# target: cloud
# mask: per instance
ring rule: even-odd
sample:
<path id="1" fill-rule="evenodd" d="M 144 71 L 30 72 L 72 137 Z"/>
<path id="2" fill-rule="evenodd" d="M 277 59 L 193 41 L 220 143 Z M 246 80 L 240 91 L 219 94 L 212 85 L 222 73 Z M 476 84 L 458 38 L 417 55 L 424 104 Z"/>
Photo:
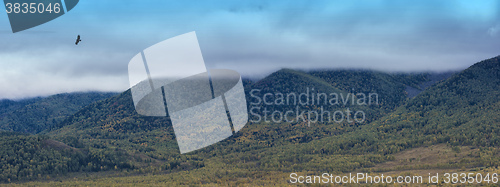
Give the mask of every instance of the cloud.
<path id="1" fill-rule="evenodd" d="M 478 61 L 498 55 L 499 42 L 490 39 L 499 35 L 500 5 L 499 1 L 457 1 L 453 4 L 439 1 L 319 1 L 240 1 L 160 1 L 112 0 L 106 1 L 84 0 L 68 14 L 48 23 L 32 29 L 14 34 L 2 31 L 9 30 L 6 14 L 0 14 L 0 39 L 4 45 L 0 46 L 0 98 L 21 98 L 62 92 L 88 90 L 122 91 L 128 88 L 127 65 L 130 59 L 142 50 L 160 41 L 196 30 L 207 68 L 229 68 L 237 70 L 245 76 L 262 76 L 281 68 L 317 69 L 322 68 L 358 68 L 388 71 L 441 71 L 463 69 Z M 74 40 L 78 34 L 82 36 L 81 44 L 75 47 Z"/>
<path id="2" fill-rule="evenodd" d="M 106 66 L 103 61 L 113 62 L 114 60 L 104 54 L 104 58 L 95 55 L 76 54 L 70 50 L 66 49 L 54 50 L 53 51 L 40 49 L 37 51 L 22 51 L 6 53 L 0 53 L 1 64 L 5 68 L 0 68 L 0 98 L 20 99 L 28 97 L 45 96 L 64 92 L 87 91 L 122 91 L 128 88 L 126 70 L 116 70 L 116 68 L 121 69 L 121 65 L 117 66 Z"/>
<path id="3" fill-rule="evenodd" d="M 484 29 L 498 17 L 493 16 L 498 9 L 488 5 L 469 8 L 466 4 L 456 5 L 432 1 L 416 2 L 372 1 L 368 3 L 350 2 L 338 4 L 324 1 L 301 1 L 303 4 L 272 4 L 263 7 L 264 13 L 242 12 L 237 15 L 225 16 L 223 20 L 229 25 L 239 25 L 228 30 L 224 27 L 210 39 L 205 39 L 204 57 L 217 67 L 232 67 L 247 73 L 266 72 L 284 67 L 308 69 L 327 68 L 365 68 L 387 71 L 442 71 L 463 69 L 478 61 L 498 55 L 497 49 L 500 45 L 485 35 Z M 237 24 L 242 20 L 248 20 L 243 24 Z M 261 23 L 255 20 L 266 20 Z"/>

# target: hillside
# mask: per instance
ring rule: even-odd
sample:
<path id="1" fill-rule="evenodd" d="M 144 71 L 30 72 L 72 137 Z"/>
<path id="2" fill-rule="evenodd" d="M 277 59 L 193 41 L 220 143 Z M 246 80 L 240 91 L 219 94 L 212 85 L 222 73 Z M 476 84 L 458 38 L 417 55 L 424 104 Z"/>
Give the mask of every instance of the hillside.
<path id="1" fill-rule="evenodd" d="M 148 173 L 159 174 L 147 180 L 166 181 L 172 185 L 219 184 L 231 184 L 238 185 L 259 181 L 261 185 L 277 179 L 282 180 L 291 172 L 303 172 L 320 174 L 325 171 L 339 173 L 356 171 L 373 172 L 390 172 L 420 169 L 456 169 L 465 170 L 482 167 L 493 168 L 500 165 L 499 135 L 500 113 L 500 56 L 476 64 L 428 88 L 413 98 L 408 99 L 405 90 L 406 86 L 419 87 L 430 79 L 423 74 L 389 74 L 365 71 L 329 71 L 308 73 L 287 69 L 279 71 L 259 81 L 254 82 L 248 81 L 245 87 L 247 93 L 254 89 L 266 91 L 260 93 L 279 93 L 302 92 L 313 87 L 316 91 L 330 93 L 375 92 L 379 94 L 381 105 L 356 107 L 360 110 L 370 110 L 379 115 L 371 118 L 371 123 L 358 124 L 354 123 L 286 122 L 251 122 L 230 138 L 191 153 L 180 155 L 173 129 L 168 118 L 139 116 L 135 111 L 129 91 L 89 105 L 44 133 L 43 142 L 51 142 L 53 154 L 67 155 L 63 150 L 78 150 L 78 156 L 68 155 L 69 158 L 83 158 L 72 169 L 48 168 L 50 174 L 68 171 L 118 171 L 124 176 Z M 12 164 L 4 166 L 3 171 L 15 170 L 28 174 L 30 168 Z M 420 159 L 412 156 L 418 155 L 423 158 L 422 162 L 408 163 L 401 161 Z M 290 106 L 274 106 L 269 109 L 286 109 Z M 73 162 L 62 163 L 63 168 L 69 167 Z M 34 179 L 22 174 L 18 179 Z M 12 149 L 9 154 L 20 154 L 18 150 Z M 126 177 L 111 179 L 125 181 L 130 179 Z M 310 110 L 317 106 L 303 106 Z M 447 152 L 431 150 L 441 148 Z M 441 159 L 436 161 L 429 161 L 424 159 Z M 129 180 L 139 180 L 133 177 Z"/>
<path id="2" fill-rule="evenodd" d="M 15 132 L 0 132 L 0 147 L 3 147 L 0 151 L 0 181 L 7 182 L 22 180 L 37 180 L 49 178 L 56 175 L 64 175 L 69 172 L 88 171 L 86 172 L 96 171 L 100 171 L 103 167 L 108 168 L 118 167 L 123 168 L 131 168 L 124 154 L 119 151 L 106 152 L 90 151 L 87 149 L 77 149 L 60 142 L 52 140 L 47 136 L 38 136 L 23 134 Z"/>
<path id="3" fill-rule="evenodd" d="M 282 69 L 247 87 L 247 98 L 250 107 L 258 107 L 265 108 L 271 111 L 284 111 L 295 110 L 297 106 L 303 110 L 308 110 L 313 109 L 321 112 L 321 108 L 327 111 L 331 111 L 344 110 L 348 108 L 354 111 L 364 111 L 366 115 L 365 123 L 368 123 L 381 117 L 392 111 L 397 107 L 405 103 L 407 99 L 406 87 L 414 87 L 419 88 L 418 85 L 426 81 L 428 74 L 394 74 L 365 70 L 329 70 L 305 72 L 288 69 Z M 275 102 L 277 98 L 277 93 L 283 94 L 285 102 L 281 105 L 277 104 L 266 106 L 263 101 L 265 94 L 271 94 L 265 97 L 272 102 Z M 308 97 L 299 97 L 296 102 L 305 101 L 309 101 L 307 105 L 296 104 L 287 100 L 295 101 L 286 96 L 291 93 L 296 95 L 307 94 Z M 339 102 L 339 104 L 331 104 L 330 100 L 334 98 L 329 94 L 337 94 L 340 101 L 347 97 L 347 102 Z M 319 94 L 325 94 L 329 97 L 326 99 Z M 262 112 L 262 110 L 256 110 Z"/>
<path id="4" fill-rule="evenodd" d="M 84 107 L 92 103 L 109 97 L 115 95 L 115 93 L 105 93 L 91 92 L 89 93 L 74 93 L 60 94 L 42 98 L 29 99 L 18 101 L 4 100 L 0 102 L 1 107 L 0 120 L 0 130 L 8 131 L 12 131 L 35 134 L 47 129 L 54 125 L 61 122 L 66 118 L 72 115 Z"/>
<path id="5" fill-rule="evenodd" d="M 391 124 L 392 129 L 404 130 L 406 128 L 414 128 L 420 130 L 413 136 L 431 137 L 430 134 L 439 141 L 446 142 L 456 145 L 498 146 L 500 142 L 496 135 L 500 132 L 500 65 L 500 57 L 496 57 L 478 63 L 463 71 L 454 75 L 446 81 L 440 83 L 428 89 L 413 99 L 393 115 L 386 117 L 387 122 L 381 122 L 380 125 Z M 390 129 L 383 129 L 387 131 Z"/>
<path id="6" fill-rule="evenodd" d="M 500 163 L 499 157 L 500 153 L 498 133 L 500 132 L 500 57 L 496 57 L 478 63 L 442 82 L 429 88 L 392 113 L 356 131 L 344 134 L 341 139 L 334 136 L 311 142 L 307 145 L 300 145 L 295 147 L 292 154 L 287 154 L 277 159 L 283 159 L 305 153 L 310 155 L 319 149 L 328 155 L 373 154 L 383 156 L 381 161 L 394 159 L 390 156 L 403 150 L 442 143 L 452 146 L 472 146 L 479 149 L 473 154 L 475 158 L 451 162 L 447 165 L 419 166 L 425 168 L 446 168 L 497 167 Z M 366 166 L 359 165 L 358 169 Z M 321 162 L 317 161 L 320 168 Z"/>
<path id="7" fill-rule="evenodd" d="M 35 98 L 27 99 L 25 99 L 17 101 L 15 100 L 4 99 L 0 100 L 0 116 L 6 115 L 5 114 L 23 107 L 24 106 L 31 104 L 41 99 L 43 99 L 39 97 Z"/>
<path id="8" fill-rule="evenodd" d="M 351 103 L 356 97 L 343 90 L 338 89 L 321 79 L 300 71 L 288 69 L 282 69 L 246 87 L 246 93 L 248 106 L 250 113 L 250 119 L 260 121 L 267 116 L 273 116 L 272 112 L 284 113 L 288 111 L 292 111 L 295 117 L 297 112 L 315 110 L 323 108 L 323 111 L 334 111 L 340 108 L 350 107 L 354 110 L 361 110 L 360 107 L 366 110 L 370 119 L 379 112 Z M 345 98 L 345 105 L 340 98 L 338 104 L 331 105 L 328 101 L 332 98 L 330 94 L 336 94 L 341 98 Z M 264 111 L 270 111 L 266 115 Z M 324 94 L 320 96 L 317 95 Z"/>
<path id="9" fill-rule="evenodd" d="M 337 88 L 357 93 L 362 93 L 366 94 L 373 93 L 377 93 L 379 96 L 380 105 L 378 106 L 385 112 L 390 112 L 403 104 L 407 98 L 406 87 L 419 88 L 419 84 L 428 81 L 428 74 L 423 73 L 419 74 L 405 74 L 401 73 L 397 74 L 392 74 L 374 71 L 364 70 L 332 70 L 328 71 L 313 71 L 308 73 L 320 78 Z"/>
<path id="10" fill-rule="evenodd" d="M 70 145 L 76 145 L 65 139 L 69 138 L 79 140 L 79 144 L 95 149 L 124 149 L 130 154 L 143 154 L 152 158 L 169 162 L 176 159 L 187 160 L 195 159 L 195 160 L 226 159 L 225 162 L 233 163 L 237 161 L 243 151 L 248 154 L 245 160 L 250 164 L 262 165 L 262 167 L 269 167 L 267 163 L 274 162 L 272 156 L 267 154 L 288 147 L 306 143 L 328 137 L 337 137 L 345 133 L 353 131 L 359 128 L 359 124 L 354 125 L 345 123 L 323 123 L 310 127 L 305 123 L 268 123 L 264 122 L 250 123 L 233 137 L 198 151 L 192 154 L 184 155 L 179 154 L 172 128 L 167 118 L 142 117 L 135 113 L 129 90 L 115 97 L 91 105 L 80 111 L 59 125 L 60 129 L 55 129 L 47 134 Z M 298 71 L 285 69 L 274 73 L 263 79 L 247 86 L 247 93 L 254 89 L 259 89 L 261 94 L 268 93 L 303 93 L 314 88 L 319 93 L 339 93 L 344 94 L 349 93 L 334 87 L 323 79 Z M 369 112 L 376 111 L 380 116 L 383 112 L 378 105 L 373 109 L 363 106 L 352 106 Z M 271 105 L 269 109 L 287 109 L 288 106 L 273 107 Z M 255 101 L 249 98 L 249 106 Z M 214 158 L 215 155 L 225 155 L 220 158 Z M 305 163 L 297 168 L 306 168 Z M 391 79 L 395 82 L 393 76 L 387 75 Z M 404 95 L 404 86 L 400 91 Z M 312 158 L 304 158 L 303 162 Z M 309 105 L 305 107 L 315 107 Z"/>
<path id="11" fill-rule="evenodd" d="M 278 123 L 258 122 L 250 123 L 234 136 L 223 141 L 190 154 L 180 155 L 172 128 L 167 117 L 148 117 L 140 116 L 135 112 L 129 90 L 119 95 L 90 105 L 86 107 L 56 126 L 48 135 L 71 146 L 101 151 L 120 149 L 124 150 L 130 155 L 143 155 L 143 157 L 159 161 L 154 164 L 145 164 L 150 166 L 160 164 L 161 168 L 169 170 L 187 168 L 197 168 L 221 159 L 226 163 L 233 163 L 242 167 L 260 166 L 256 168 L 273 167 L 268 165 L 274 162 L 272 156 L 267 154 L 284 147 L 297 145 L 332 136 L 339 136 L 344 133 L 356 130 L 361 125 L 368 124 L 368 122 L 360 124 L 350 124 L 346 122 L 338 123 L 317 123 L 313 126 L 309 127 L 305 120 L 291 123 Z M 316 93 L 331 93 L 346 94 L 350 92 L 338 89 L 322 79 L 299 71 L 285 69 L 274 73 L 265 78 L 254 83 L 248 82 L 246 86 L 247 93 L 254 89 L 261 90 L 260 94 L 271 93 L 301 93 L 316 91 Z M 368 120 L 374 120 L 375 114 L 379 115 L 383 113 L 377 105 L 374 109 L 363 106 L 337 106 L 333 107 L 325 106 L 329 109 L 343 109 L 347 107 L 365 111 L 368 115 Z M 266 106 L 270 110 L 287 110 L 296 106 Z M 301 109 L 315 109 L 315 104 L 300 106 Z M 144 165 L 144 159 L 135 161 L 136 166 Z M 249 99 L 249 108 L 256 101 Z M 302 163 L 298 168 L 306 168 L 306 163 Z M 235 163 L 244 158 L 246 163 Z M 304 158 L 303 162 L 312 158 Z M 246 152 L 246 156 L 240 154 Z M 257 93 L 253 94 L 263 97 Z M 178 166 L 182 162 L 182 167 Z"/>
<path id="12" fill-rule="evenodd" d="M 442 81 L 447 79 L 456 73 L 458 72 L 449 71 L 451 72 L 434 73 L 436 72 L 428 73 L 426 73 L 426 75 L 427 81 L 422 82 L 415 87 L 410 86 L 406 86 L 406 91 L 409 98 L 412 98 L 416 96 L 423 91 L 429 87 Z"/>

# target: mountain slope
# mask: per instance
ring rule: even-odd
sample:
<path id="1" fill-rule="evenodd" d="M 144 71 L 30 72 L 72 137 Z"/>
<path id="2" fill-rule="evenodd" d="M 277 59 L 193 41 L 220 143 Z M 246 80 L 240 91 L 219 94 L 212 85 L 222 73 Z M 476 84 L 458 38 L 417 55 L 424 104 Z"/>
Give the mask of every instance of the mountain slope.
<path id="1" fill-rule="evenodd" d="M 105 93 L 91 92 L 89 93 L 71 93 L 54 95 L 44 98 L 29 99 L 25 101 L 18 101 L 10 104 L 11 107 L 2 114 L 0 114 L 0 130 L 13 131 L 36 134 L 54 125 L 63 121 L 66 117 L 70 116 L 91 103 L 115 95 L 115 93 Z"/>
<path id="2" fill-rule="evenodd" d="M 449 71 L 451 72 L 435 73 L 426 73 L 427 81 L 422 82 L 415 87 L 416 86 L 406 86 L 406 92 L 408 93 L 408 97 L 411 98 L 413 98 L 424 90 L 433 85 L 445 80 L 449 78 L 454 74 L 458 72 Z"/>
<path id="3" fill-rule="evenodd" d="M 4 99 L 0 100 L 0 116 L 4 116 L 5 114 L 19 109 L 23 107 L 24 106 L 31 104 L 42 99 L 41 97 L 36 97 L 38 98 L 25 99 L 17 101 L 15 100 Z"/>
<path id="4" fill-rule="evenodd" d="M 333 112 L 342 111 L 351 118 L 354 118 L 354 113 L 358 111 L 363 111 L 365 115 L 365 120 L 361 123 L 367 123 L 376 119 L 383 115 L 384 111 L 380 110 L 381 105 L 377 96 L 371 93 L 355 92 L 351 90 L 341 89 L 319 77 L 301 71 L 288 69 L 282 69 L 247 87 L 247 101 L 252 120 L 259 116 L 263 118 L 265 110 L 269 111 L 269 117 L 274 112 L 285 114 L 288 111 L 292 111 L 294 115 L 303 111 L 315 111 L 321 113 L 326 111 L 330 112 L 333 117 Z M 327 120 L 323 119 L 317 121 L 328 122 L 332 122 L 335 120 Z M 353 112 L 349 116 L 347 109 Z M 316 119 L 314 113 L 312 119 Z"/>
<path id="5" fill-rule="evenodd" d="M 46 133 L 46 134 L 71 146 L 76 147 L 87 148 L 92 151 L 107 151 L 120 150 L 124 151 L 131 157 L 134 162 L 137 161 L 136 166 L 143 166 L 145 161 L 150 160 L 146 163 L 151 164 L 151 160 L 160 160 L 163 167 L 182 170 L 186 168 L 201 167 L 199 161 L 202 160 L 192 156 L 180 154 L 175 138 L 174 132 L 169 118 L 165 117 L 150 117 L 138 115 L 135 110 L 132 99 L 130 89 L 118 95 L 95 103 L 86 107 L 56 126 Z"/>
<path id="6" fill-rule="evenodd" d="M 108 150 L 124 150 L 130 155 L 143 155 L 163 162 L 162 167 L 170 169 L 197 168 L 202 166 L 206 163 L 211 163 L 218 159 L 222 159 L 226 162 L 234 162 L 234 158 L 241 157 L 240 152 L 244 151 L 249 153 L 247 160 L 251 163 L 257 159 L 256 154 L 273 147 L 303 143 L 348 132 L 358 128 L 356 124 L 347 124 L 347 122 L 339 124 L 326 123 L 309 127 L 302 123 L 281 123 L 279 124 L 262 122 L 250 123 L 233 136 L 223 141 L 189 154 L 180 154 L 177 145 L 174 132 L 169 119 L 165 117 L 147 117 L 138 115 L 135 111 L 132 100 L 130 90 L 114 97 L 89 105 L 53 128 L 46 134 L 71 146 L 103 151 Z M 313 88 L 318 92 L 333 93 L 348 93 L 333 87 L 321 79 L 298 71 L 290 70 L 281 70 L 271 75 L 266 78 L 248 86 L 251 89 L 261 89 L 263 93 L 274 93 L 278 92 L 285 93 L 302 93 Z M 362 106 L 353 106 L 353 108 L 365 109 L 368 114 L 372 110 Z M 139 161 L 136 165 L 144 165 Z"/>
<path id="7" fill-rule="evenodd" d="M 47 136 L 78 149 L 87 150 L 90 154 L 87 158 L 96 158 L 96 167 L 89 167 L 99 171 L 112 169 L 116 163 L 117 169 L 126 168 L 138 168 L 133 171 L 142 172 L 163 173 L 167 178 L 179 175 L 194 179 L 190 183 L 183 180 L 176 184 L 222 183 L 234 179 L 250 179 L 264 176 L 270 173 L 311 172 L 349 172 L 362 170 L 367 172 L 377 164 L 395 160 L 395 154 L 407 149 L 436 144 L 447 144 L 451 146 L 470 146 L 477 149 L 468 157 L 463 159 L 456 159 L 441 165 L 418 166 L 432 169 L 441 168 L 463 168 L 499 166 L 500 162 L 497 135 L 500 131 L 499 56 L 476 64 L 444 81 L 430 87 L 410 100 L 406 100 L 404 92 L 405 86 L 418 86 L 425 78 L 406 75 L 391 75 L 355 72 L 331 75 L 322 72 L 321 78 L 300 71 L 284 70 L 275 73 L 262 80 L 246 85 L 247 89 L 260 89 L 270 93 L 283 92 L 301 92 L 312 87 L 323 92 L 338 92 L 342 93 L 379 91 L 384 104 L 381 109 L 371 109 L 386 115 L 368 124 L 330 123 L 313 123 L 309 126 L 303 123 L 270 123 L 262 122 L 250 123 L 233 136 L 215 144 L 187 154 L 179 154 L 174 132 L 169 119 L 164 117 L 146 117 L 138 115 L 135 111 L 129 91 L 87 106 L 50 130 L 46 132 Z M 338 80 L 345 81 L 350 84 L 341 85 Z M 343 75 L 331 80 L 325 78 Z M 121 163 L 126 163 L 125 167 L 117 166 Z M 390 95 L 384 97 L 381 93 Z M 197 178 L 193 175 L 205 177 Z"/>
<path id="8" fill-rule="evenodd" d="M 315 152 L 320 151 L 325 155 L 350 155 L 373 154 L 375 159 L 372 163 L 355 164 L 353 168 L 371 167 L 375 163 L 393 159 L 390 155 L 407 149 L 443 143 L 453 146 L 468 146 L 481 147 L 475 152 L 473 160 L 461 160 L 446 166 L 425 166 L 429 168 L 445 167 L 452 168 L 485 166 L 490 167 L 496 167 L 500 165 L 500 150 L 498 146 L 500 142 L 498 135 L 500 131 L 500 57 L 495 57 L 478 63 L 442 82 L 429 88 L 392 113 L 368 125 L 363 126 L 358 130 L 344 134 L 340 137 L 328 137 L 289 148 L 287 154 L 282 154 L 275 159 L 285 160 L 299 156 L 306 157 L 312 156 Z M 321 159 L 309 163 L 322 170 L 328 169 L 328 160 Z M 280 151 L 269 152 L 269 155 L 277 155 Z"/>
<path id="9" fill-rule="evenodd" d="M 418 88 L 418 85 L 428 79 L 426 74 L 420 73 L 422 74 L 392 74 L 374 71 L 362 70 L 331 70 L 327 71 L 318 71 L 308 72 L 312 75 L 321 78 L 333 86 L 343 90 L 359 93 L 369 94 L 370 93 L 378 93 L 380 103 L 379 107 L 386 112 L 390 112 L 404 103 L 407 98 L 407 94 L 405 90 L 406 86 L 414 87 Z"/>
<path id="10" fill-rule="evenodd" d="M 7 182 L 30 179 L 42 179 L 50 177 L 49 175 L 63 175 L 69 172 L 90 171 L 99 171 L 105 168 L 132 168 L 128 163 L 127 159 L 123 153 L 119 151 L 97 151 L 85 149 L 77 149 L 60 142 L 52 140 L 47 136 L 31 135 L 23 134 L 16 132 L 0 132 L 0 164 L 0 182 Z"/>
<path id="11" fill-rule="evenodd" d="M 318 140 L 327 137 L 333 137 L 340 138 L 342 134 L 355 131 L 363 124 L 335 123 L 313 123 L 310 127 L 306 124 L 297 122 L 289 123 L 278 123 L 258 122 L 250 123 L 235 135 L 225 140 L 189 154 L 179 154 L 174 132 L 169 119 L 164 117 L 146 117 L 138 115 L 135 111 L 129 90 L 120 95 L 92 104 L 73 115 L 53 129 L 47 134 L 71 146 L 100 150 L 118 149 L 127 151 L 129 155 L 140 154 L 165 162 L 163 167 L 172 169 L 172 165 L 178 165 L 180 160 L 187 165 L 183 168 L 195 168 L 221 159 L 226 163 L 232 163 L 242 167 L 248 167 L 253 164 L 260 165 L 254 169 L 262 168 L 267 161 L 270 165 L 274 160 L 270 154 L 277 150 L 290 152 L 294 146 Z M 263 79 L 246 86 L 247 98 L 252 89 L 259 89 L 259 93 L 252 93 L 262 98 L 263 94 L 270 93 L 300 93 L 313 92 L 313 88 L 316 93 L 331 93 L 346 94 L 351 92 L 338 89 L 322 79 L 300 71 L 285 69 L 274 73 Z M 383 111 L 377 105 L 374 109 L 364 106 L 336 106 L 331 109 L 344 109 L 348 107 L 365 111 L 369 115 L 375 114 L 382 115 Z M 265 106 L 272 110 L 286 110 L 293 106 Z M 304 105 L 300 109 L 317 109 L 315 105 Z M 321 155 L 317 155 L 310 157 L 299 156 L 303 162 Z M 255 100 L 249 98 L 248 102 L 250 108 Z M 306 168 L 305 162 L 295 168 Z M 247 163 L 239 163 L 240 159 L 245 159 Z M 371 120 L 375 119 L 374 115 L 367 117 Z"/>

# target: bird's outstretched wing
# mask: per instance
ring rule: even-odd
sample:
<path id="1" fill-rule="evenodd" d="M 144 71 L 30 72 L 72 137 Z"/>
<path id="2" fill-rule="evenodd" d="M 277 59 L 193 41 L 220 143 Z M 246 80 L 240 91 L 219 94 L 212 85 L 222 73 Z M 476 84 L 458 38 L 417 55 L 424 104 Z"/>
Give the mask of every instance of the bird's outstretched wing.
<path id="1" fill-rule="evenodd" d="M 80 35 L 78 35 L 76 40 L 75 45 L 79 45 L 78 44 L 81 40 L 80 39 Z"/>

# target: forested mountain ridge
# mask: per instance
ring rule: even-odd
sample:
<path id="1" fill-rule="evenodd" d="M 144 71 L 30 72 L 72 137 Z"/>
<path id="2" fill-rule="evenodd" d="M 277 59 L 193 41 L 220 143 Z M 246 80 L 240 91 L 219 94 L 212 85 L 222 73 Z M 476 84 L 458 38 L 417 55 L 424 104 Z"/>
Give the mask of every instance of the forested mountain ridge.
<path id="1" fill-rule="evenodd" d="M 431 86 L 447 79 L 458 72 L 454 71 L 450 71 L 448 72 L 443 72 L 439 73 L 435 72 L 426 73 L 426 75 L 427 81 L 423 82 L 422 82 L 416 86 L 407 86 L 406 89 L 407 94 L 409 98 L 413 98 L 414 97 L 426 89 Z"/>
<path id="2" fill-rule="evenodd" d="M 337 136 L 327 136 L 304 143 L 279 147 L 265 151 L 268 158 L 263 160 L 289 161 L 283 163 L 292 163 L 296 166 L 285 171 L 300 171 L 306 168 L 310 171 L 337 171 L 348 172 L 361 169 L 367 171 L 376 164 L 394 159 L 392 155 L 407 149 L 438 144 L 446 144 L 450 146 L 473 146 L 477 149 L 471 158 L 450 162 L 446 165 L 424 165 L 409 169 L 469 168 L 476 167 L 498 167 L 500 163 L 500 150 L 498 146 L 500 142 L 498 136 L 500 132 L 500 71 L 499 56 L 491 59 L 480 62 L 442 82 L 427 89 L 404 105 L 399 107 L 393 112 L 367 125 L 361 126 L 357 129 L 345 132 Z"/>
<path id="3" fill-rule="evenodd" d="M 452 133 L 458 133 L 463 137 L 450 137 L 450 142 L 454 144 L 476 145 L 487 146 L 499 146 L 500 140 L 497 136 L 500 130 L 500 56 L 494 58 L 482 61 L 438 84 L 430 88 L 409 102 L 405 107 L 404 113 L 414 114 L 418 117 L 413 118 L 415 124 L 424 125 L 423 131 L 428 134 L 445 134 L 449 136 Z M 403 120 L 401 119 L 393 118 L 387 120 Z M 432 118 L 432 122 L 428 121 Z"/>
<path id="4" fill-rule="evenodd" d="M 339 135 L 356 129 L 358 125 L 342 127 L 335 125 L 320 125 L 310 128 L 298 122 L 278 125 L 263 123 L 249 124 L 233 137 L 198 151 L 192 154 L 180 155 L 178 149 L 173 129 L 168 118 L 162 117 L 147 117 L 138 115 L 135 111 L 132 100 L 130 90 L 116 96 L 89 105 L 47 131 L 48 136 L 77 148 L 83 148 L 96 152 L 109 152 L 113 150 L 123 150 L 129 155 L 143 155 L 152 159 L 156 159 L 162 162 L 161 169 L 172 170 L 187 168 L 198 168 L 204 166 L 207 160 L 215 159 L 215 155 L 225 155 L 220 159 L 228 159 L 228 162 L 234 162 L 234 157 L 239 157 L 239 151 L 248 151 L 251 156 L 247 158 L 248 164 L 256 162 L 256 153 L 274 149 L 273 147 L 305 143 L 334 135 Z M 299 71 L 284 69 L 256 82 L 245 81 L 245 86 L 248 98 L 250 90 L 255 89 L 262 90 L 262 93 L 273 93 L 280 92 L 285 94 L 290 92 L 303 93 L 314 88 L 317 92 L 332 93 L 348 93 L 353 90 L 345 91 L 338 89 L 321 78 Z M 381 116 L 380 106 L 375 106 L 375 109 L 360 107 L 367 112 L 375 112 Z M 267 157 L 261 162 L 271 162 L 272 157 Z M 139 166 L 144 159 L 139 159 L 135 165 Z M 248 100 L 249 106 L 252 100 Z M 263 157 L 268 154 L 262 153 Z M 403 95 L 403 90 L 399 90 Z M 340 125 L 348 125 L 344 123 Z"/>
<path id="5" fill-rule="evenodd" d="M 91 103 L 110 97 L 117 93 L 86 92 L 88 93 L 71 93 L 59 94 L 43 98 L 36 98 L 17 101 L 6 100 L 0 101 L 3 111 L 0 115 L 0 130 L 13 131 L 36 134 L 61 122 L 65 119 Z"/>
<path id="6" fill-rule="evenodd" d="M 390 112 L 404 103 L 407 98 L 407 93 L 404 91 L 406 86 L 417 88 L 419 88 L 419 84 L 428 80 L 428 74 L 424 73 L 420 73 L 416 74 L 412 73 L 404 74 L 403 73 L 393 74 L 367 70 L 332 70 L 328 71 L 313 71 L 308 73 L 320 78 L 331 84 L 331 85 L 340 89 L 356 93 L 362 93 L 366 94 L 373 93 L 377 93 L 381 104 L 379 107 L 386 112 Z"/>
<path id="7" fill-rule="evenodd" d="M 357 170 L 370 171 L 376 164 L 394 160 L 394 154 L 412 148 L 437 144 L 446 144 L 452 146 L 471 146 L 479 148 L 470 158 L 441 165 L 417 166 L 434 169 L 442 167 L 451 168 L 494 167 L 500 164 L 498 146 L 500 142 L 496 135 L 500 133 L 500 94 L 499 57 L 480 62 L 461 72 L 428 88 L 412 99 L 405 98 L 405 86 L 418 86 L 429 79 L 425 74 L 386 74 L 378 72 L 362 71 L 349 72 L 348 70 L 324 72 L 304 72 L 286 69 L 277 72 L 259 81 L 246 81 L 245 87 L 247 94 L 252 89 L 260 89 L 269 92 L 300 92 L 309 87 L 326 92 L 348 93 L 353 92 L 378 92 L 382 104 L 369 109 L 381 112 L 381 116 L 366 124 L 330 123 L 313 123 L 310 127 L 303 123 L 296 122 L 288 123 L 249 123 L 236 134 L 225 140 L 188 154 L 179 154 L 174 132 L 169 119 L 165 117 L 147 117 L 138 115 L 135 111 L 129 91 L 89 105 L 42 134 L 40 143 L 32 143 L 42 145 L 48 139 L 56 140 L 81 151 L 67 153 L 72 149 L 38 148 L 36 154 L 28 154 L 25 159 L 36 160 L 36 155 L 62 155 L 56 158 L 66 157 L 79 162 L 65 162 L 49 164 L 45 169 L 54 174 L 75 171 L 103 171 L 110 170 L 161 173 L 166 177 L 187 176 L 187 181 L 171 181 L 178 185 L 184 184 L 215 183 L 219 184 L 229 178 L 254 178 L 265 173 L 288 172 L 349 172 Z M 1 160 L 6 163 L 2 171 L 7 171 L 11 180 L 38 179 L 39 170 L 35 171 L 24 162 L 0 155 Z M 6 149 L 9 155 L 21 155 L 25 154 L 15 149 Z M 38 142 L 37 136 L 14 135 L 23 138 L 35 138 Z M 7 138 L 1 142 L 12 142 L 15 138 Z M 2 179 L 6 183 L 8 178 L 6 174 Z M 292 87 L 295 83 L 300 84 L 296 88 Z M 41 166 L 45 164 L 33 163 Z"/>
<path id="8" fill-rule="evenodd" d="M 8 182 L 20 180 L 26 180 L 45 179 L 54 175 L 64 175 L 70 172 L 78 172 L 84 171 L 88 172 L 95 171 L 100 171 L 104 168 L 112 168 L 116 167 L 123 168 L 129 168 L 133 167 L 128 162 L 128 155 L 124 154 L 118 150 L 114 150 L 105 152 L 94 151 L 86 148 L 79 149 L 68 146 L 63 143 L 52 140 L 48 136 L 38 135 L 29 135 L 16 132 L 0 132 L 0 160 L 0 181 L 4 182 Z"/>
<path id="9" fill-rule="evenodd" d="M 245 87 L 246 89 L 247 100 L 250 107 L 266 107 L 266 109 L 283 111 L 288 110 L 294 110 L 297 105 L 302 109 L 317 109 L 321 108 L 331 111 L 348 108 L 355 111 L 364 111 L 366 114 L 366 122 L 368 123 L 385 115 L 406 102 L 407 98 L 406 87 L 412 87 L 419 88 L 419 84 L 428 81 L 429 74 L 425 73 L 387 73 L 368 70 L 318 70 L 306 72 L 298 70 L 282 69 L 256 82 Z M 290 93 L 297 95 L 303 94 L 307 94 L 313 104 L 302 106 L 288 102 L 289 97 L 286 96 Z M 348 102 L 337 105 L 332 105 L 324 100 L 319 94 L 324 94 L 328 95 L 334 93 L 338 94 L 340 99 L 348 98 Z M 266 98 L 274 102 L 278 93 L 284 95 L 287 102 L 283 105 L 278 105 L 264 106 L 262 101 L 265 94 L 270 94 Z M 374 102 L 369 104 L 365 103 L 361 105 L 351 101 L 359 101 L 364 96 L 368 99 L 364 101 Z M 260 105 L 251 105 L 257 101 L 260 101 Z M 306 97 L 298 97 L 303 100 Z"/>
<path id="10" fill-rule="evenodd" d="M 335 143 L 327 143 L 328 147 L 342 147 L 342 149 L 330 149 L 330 151 L 339 152 L 336 150 L 355 150 L 359 148 L 367 149 L 379 154 L 385 155 L 395 153 L 405 149 L 426 145 L 445 143 L 456 146 L 461 145 L 468 145 L 482 147 L 492 147 L 497 151 L 491 152 L 490 156 L 500 154 L 497 148 L 500 143 L 498 136 L 500 132 L 500 67 L 499 56 L 478 63 L 440 83 L 429 88 L 392 113 L 368 125 L 364 126 L 361 130 L 345 135 L 343 140 L 339 140 Z M 494 161 L 487 164 L 500 164 L 499 160 Z M 324 140 L 332 140 L 332 137 Z"/>
<path id="11" fill-rule="evenodd" d="M 24 99 L 20 100 L 16 100 L 4 99 L 0 100 L 0 116 L 4 116 L 5 114 L 18 109 L 24 106 L 35 102 L 43 98 L 39 97 L 35 97 L 37 98 Z"/>

